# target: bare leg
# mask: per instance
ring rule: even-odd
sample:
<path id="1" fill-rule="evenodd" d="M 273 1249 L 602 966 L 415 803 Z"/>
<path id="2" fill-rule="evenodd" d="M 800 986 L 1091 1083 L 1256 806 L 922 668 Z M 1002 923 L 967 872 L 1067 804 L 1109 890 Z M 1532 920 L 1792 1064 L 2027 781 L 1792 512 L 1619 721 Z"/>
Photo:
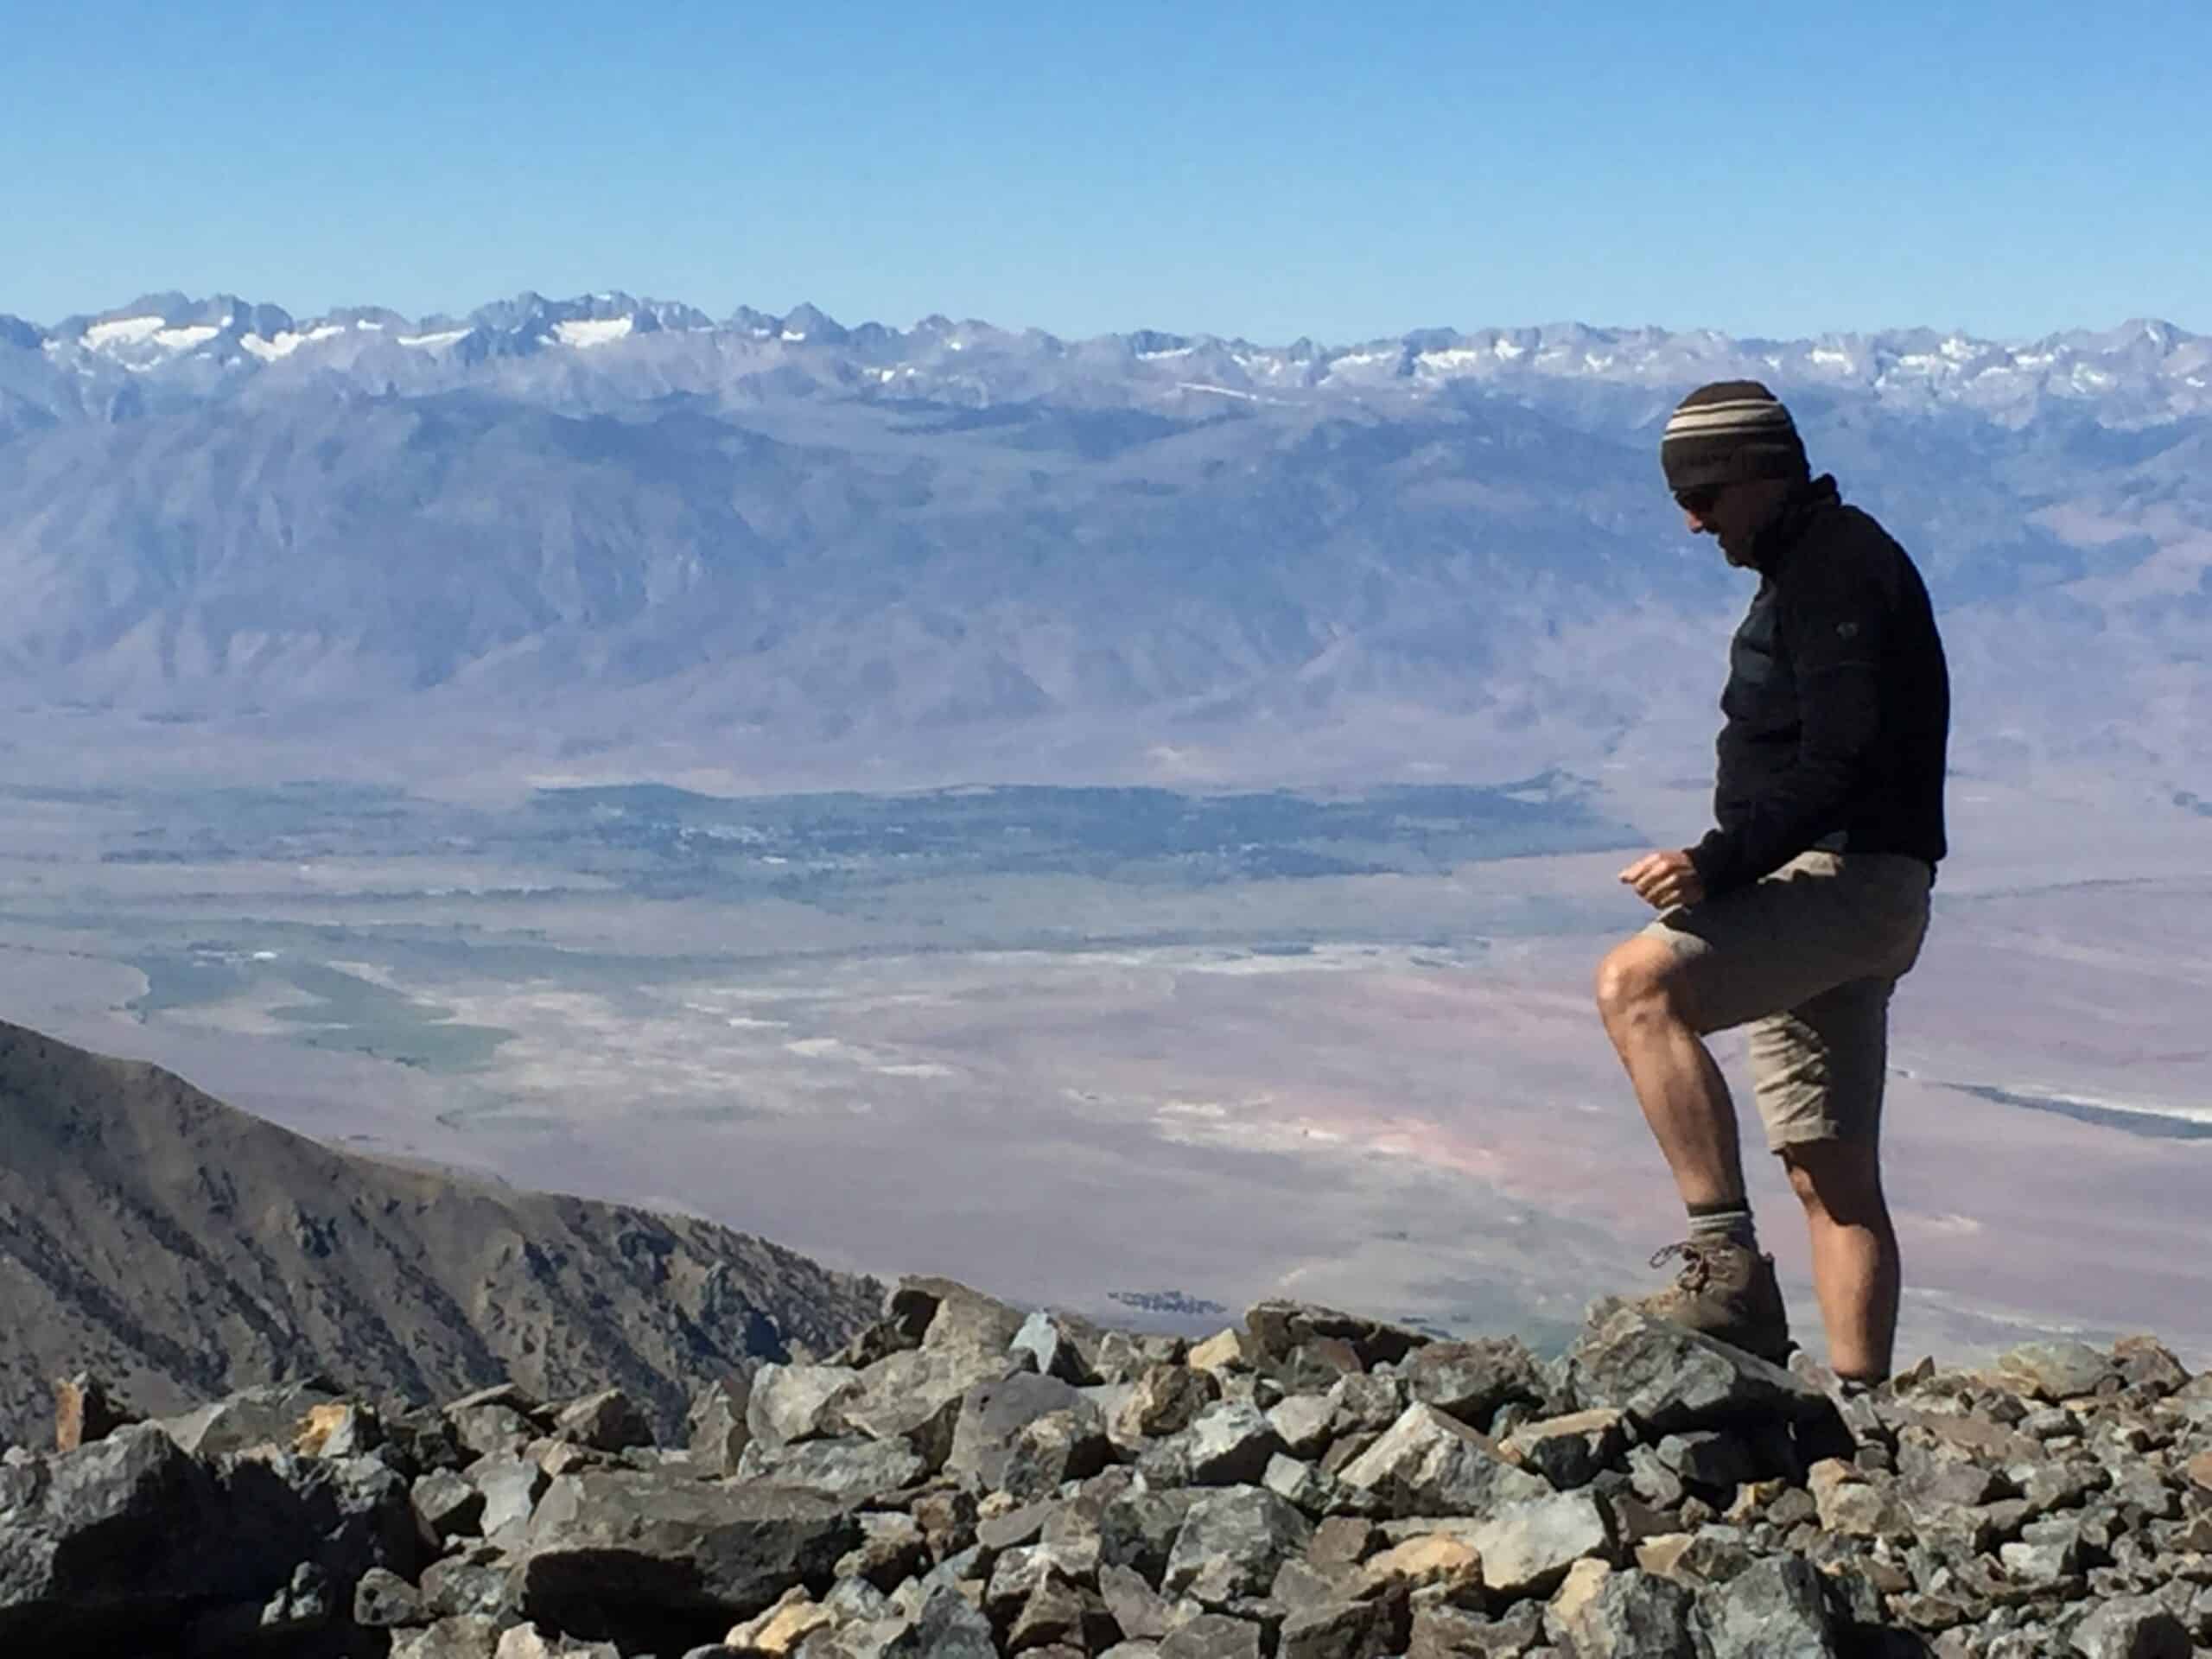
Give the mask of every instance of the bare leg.
<path id="1" fill-rule="evenodd" d="M 1828 1342 L 1830 1367 L 1841 1377 L 1872 1382 L 1890 1375 L 1901 1281 L 1901 1257 L 1881 1185 L 1878 1144 L 1830 1141 L 1791 1147 L 1782 1154 L 1793 1186 L 1804 1207 L 1808 1225 L 1814 1278 Z"/>
<path id="2" fill-rule="evenodd" d="M 1660 941 L 1638 936 L 1609 951 L 1598 969 L 1596 990 L 1598 1007 L 1649 1126 L 1672 1172 L 1686 1205 L 1720 1204 L 1742 1198 L 1745 1192 L 1736 1114 L 1725 1081 L 1691 1019 L 1675 955 Z"/>

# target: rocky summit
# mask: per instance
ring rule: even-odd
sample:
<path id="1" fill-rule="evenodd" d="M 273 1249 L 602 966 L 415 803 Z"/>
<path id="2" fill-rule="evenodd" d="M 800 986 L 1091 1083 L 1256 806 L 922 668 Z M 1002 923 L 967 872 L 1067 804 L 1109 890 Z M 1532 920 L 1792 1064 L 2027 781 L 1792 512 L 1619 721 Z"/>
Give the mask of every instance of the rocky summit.
<path id="1" fill-rule="evenodd" d="M 544 1401 L 511 1383 L 404 1410 L 308 1382 L 255 1389 L 148 1422 L 90 1376 L 58 1386 L 55 1450 L 10 1449 L 0 1466 L 0 1653 L 29 1655 L 385 1656 L 389 1659 L 1821 1659 L 1863 1655 L 2180 1659 L 2212 1651 L 2212 1387 L 2154 1340 L 2026 1345 L 1971 1372 L 1920 1363 L 1874 1392 L 1847 1394 L 1802 1357 L 1788 1370 L 1605 1302 L 1565 1354 L 1542 1361 L 1511 1338 L 1446 1341 L 1341 1312 L 1273 1301 L 1199 1344 L 1011 1307 L 951 1281 L 909 1278 L 889 1293 L 880 1318 L 821 1363 L 761 1363 L 696 1392 L 681 1445 L 656 1444 L 652 1416 L 619 1389 Z"/>

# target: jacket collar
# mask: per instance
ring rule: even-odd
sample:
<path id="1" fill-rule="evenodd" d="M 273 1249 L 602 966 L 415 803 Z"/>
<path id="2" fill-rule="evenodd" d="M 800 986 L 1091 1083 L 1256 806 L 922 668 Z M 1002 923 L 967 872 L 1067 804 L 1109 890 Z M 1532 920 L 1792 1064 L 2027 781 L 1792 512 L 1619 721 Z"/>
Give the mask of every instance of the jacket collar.
<path id="1" fill-rule="evenodd" d="M 1840 503 L 1840 491 L 1833 474 L 1823 474 L 1794 488 L 1775 516 L 1754 536 L 1750 551 L 1751 566 L 1767 577 L 1775 575 L 1790 550 L 1802 537 L 1814 517 Z"/>

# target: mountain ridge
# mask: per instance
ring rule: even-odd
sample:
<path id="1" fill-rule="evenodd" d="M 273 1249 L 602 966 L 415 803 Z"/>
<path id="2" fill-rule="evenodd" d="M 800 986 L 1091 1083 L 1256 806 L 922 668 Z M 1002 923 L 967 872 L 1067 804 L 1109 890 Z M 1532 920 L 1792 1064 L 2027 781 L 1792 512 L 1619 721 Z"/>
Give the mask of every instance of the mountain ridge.
<path id="1" fill-rule="evenodd" d="M 192 1399 L 279 1376 L 317 1373 L 422 1399 L 518 1377 L 548 1395 L 615 1382 L 668 1426 L 680 1420 L 690 1386 L 757 1358 L 789 1358 L 791 1343 L 832 1348 L 874 1313 L 879 1287 L 713 1224 L 562 1195 L 526 1193 L 339 1152 L 218 1102 L 160 1067 L 103 1057 L 0 1021 L 0 1112 L 10 1152 L 0 1175 L 0 1277 L 11 1327 L 0 1362 L 0 1435 L 22 1439 L 50 1413 L 48 1382 L 89 1363 L 147 1410 L 175 1410 Z"/>

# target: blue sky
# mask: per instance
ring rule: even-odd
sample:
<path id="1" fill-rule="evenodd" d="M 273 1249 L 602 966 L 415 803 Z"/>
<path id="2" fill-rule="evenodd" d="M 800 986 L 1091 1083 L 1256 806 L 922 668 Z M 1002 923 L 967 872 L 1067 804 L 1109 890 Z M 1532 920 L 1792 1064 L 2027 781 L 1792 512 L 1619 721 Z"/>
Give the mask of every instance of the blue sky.
<path id="1" fill-rule="evenodd" d="M 203 0 L 190 8 L 92 0 L 70 12 L 0 0 L 0 152 L 12 162 L 0 227 L 0 309 L 47 323 L 160 289 L 233 292 L 308 314 L 374 302 L 419 316 L 533 289 L 557 296 L 614 287 L 726 312 L 813 301 L 840 319 L 906 324 L 935 311 L 1077 334 L 1140 327 L 1335 342 L 1421 327 L 1581 321 L 1789 335 L 1919 322 L 2012 337 L 2147 315 L 2212 329 L 2212 5 L 1771 5 L 1196 4 L 728 5 L 335 5 Z"/>

